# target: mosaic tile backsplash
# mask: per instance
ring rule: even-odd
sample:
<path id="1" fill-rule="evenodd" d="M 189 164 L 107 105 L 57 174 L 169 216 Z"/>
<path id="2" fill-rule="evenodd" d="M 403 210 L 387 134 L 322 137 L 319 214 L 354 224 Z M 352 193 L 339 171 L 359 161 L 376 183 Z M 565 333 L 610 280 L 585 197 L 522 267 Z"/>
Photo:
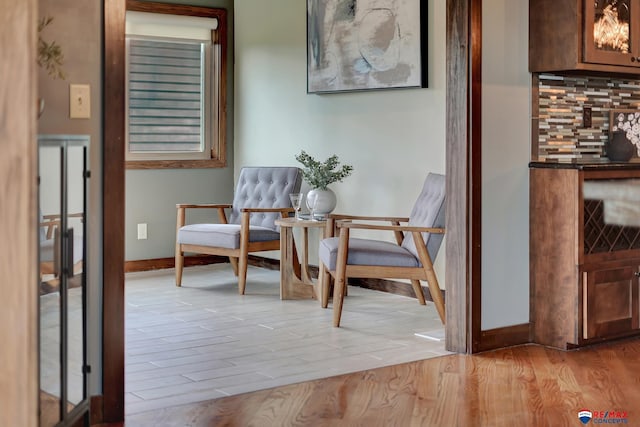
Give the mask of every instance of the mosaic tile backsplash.
<path id="1" fill-rule="evenodd" d="M 547 74 L 540 74 L 538 90 L 538 117 L 533 117 L 532 126 L 538 128 L 537 149 L 538 161 L 567 161 L 580 160 L 585 161 L 606 158 L 604 146 L 609 136 L 609 113 L 611 109 L 640 109 L 640 80 L 626 79 L 613 79 L 604 77 L 566 76 Z M 592 107 L 592 122 L 590 127 L 585 127 L 583 121 L 584 106 Z"/>

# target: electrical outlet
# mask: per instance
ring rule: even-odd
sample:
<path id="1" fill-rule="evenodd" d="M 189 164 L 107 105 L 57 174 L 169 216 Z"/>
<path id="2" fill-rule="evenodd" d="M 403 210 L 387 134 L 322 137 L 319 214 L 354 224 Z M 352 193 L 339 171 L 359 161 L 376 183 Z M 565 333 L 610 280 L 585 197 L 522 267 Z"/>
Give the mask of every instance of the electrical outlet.
<path id="1" fill-rule="evenodd" d="M 70 87 L 69 97 L 70 107 L 69 114 L 70 118 L 80 118 L 89 119 L 91 115 L 90 108 L 90 85 L 86 84 L 71 84 Z"/>
<path id="2" fill-rule="evenodd" d="M 138 240 L 142 240 L 147 239 L 147 224 L 145 223 L 141 223 L 137 225 L 137 236 Z"/>
<path id="3" fill-rule="evenodd" d="M 583 128 L 591 128 L 592 126 L 592 107 L 590 106 L 584 106 L 583 109 Z"/>

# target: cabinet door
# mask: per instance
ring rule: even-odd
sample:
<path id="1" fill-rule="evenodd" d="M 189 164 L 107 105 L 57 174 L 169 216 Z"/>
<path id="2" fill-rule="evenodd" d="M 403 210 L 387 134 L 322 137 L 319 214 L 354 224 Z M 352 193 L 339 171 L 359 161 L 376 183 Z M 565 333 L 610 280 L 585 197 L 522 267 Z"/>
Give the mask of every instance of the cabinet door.
<path id="1" fill-rule="evenodd" d="M 634 67 L 640 67 L 640 27 L 640 0 L 584 0 L 584 62 L 612 65 L 620 65 Z"/>
<path id="2" fill-rule="evenodd" d="M 583 339 L 606 337 L 629 332 L 640 327 L 639 316 L 638 294 L 640 282 L 637 275 L 638 267 L 627 266 L 623 267 L 594 269 L 583 273 Z"/>

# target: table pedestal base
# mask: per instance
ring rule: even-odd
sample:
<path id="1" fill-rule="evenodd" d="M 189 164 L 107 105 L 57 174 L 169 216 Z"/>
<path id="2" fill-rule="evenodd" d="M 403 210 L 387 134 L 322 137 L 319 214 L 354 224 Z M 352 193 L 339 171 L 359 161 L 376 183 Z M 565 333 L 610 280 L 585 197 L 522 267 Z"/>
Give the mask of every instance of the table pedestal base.
<path id="1" fill-rule="evenodd" d="M 324 226 L 324 222 L 316 222 L 300 220 L 294 222 L 290 219 L 286 219 L 275 222 L 281 226 L 280 235 L 280 247 L 281 251 L 280 270 L 281 274 L 280 287 L 280 294 L 281 300 L 300 299 L 309 299 L 313 298 L 320 300 L 320 294 L 319 283 L 310 276 L 308 260 L 309 258 L 308 249 L 308 231 L 310 227 L 315 228 L 320 228 Z M 299 260 L 293 233 L 294 228 L 300 228 L 302 233 L 302 240 L 300 258 Z"/>

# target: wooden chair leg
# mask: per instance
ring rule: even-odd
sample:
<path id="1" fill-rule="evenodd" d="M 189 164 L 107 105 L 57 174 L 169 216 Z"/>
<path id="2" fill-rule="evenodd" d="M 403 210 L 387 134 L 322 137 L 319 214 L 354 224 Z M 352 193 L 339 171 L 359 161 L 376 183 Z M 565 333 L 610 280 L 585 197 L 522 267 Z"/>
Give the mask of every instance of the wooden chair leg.
<path id="1" fill-rule="evenodd" d="M 231 265 L 235 276 L 238 277 L 239 272 L 238 271 L 238 258 L 236 257 L 231 257 L 230 255 L 229 260 Z"/>
<path id="2" fill-rule="evenodd" d="M 422 289 L 421 282 L 416 279 L 412 279 L 411 282 L 413 288 L 420 305 L 426 305 L 426 301 L 424 293 Z"/>
<path id="3" fill-rule="evenodd" d="M 334 327 L 339 327 L 340 325 L 342 308 L 344 296 L 344 276 L 340 277 L 336 277 L 334 282 L 333 303 L 333 323 Z"/>
<path id="4" fill-rule="evenodd" d="M 182 278 L 184 262 L 184 253 L 178 248 L 180 247 L 176 247 L 175 262 L 175 274 L 176 286 L 180 287 Z"/>
<path id="5" fill-rule="evenodd" d="M 328 306 L 329 293 L 330 281 L 331 276 L 323 262 L 319 262 L 319 275 L 318 282 L 320 289 L 320 302 L 322 308 L 327 308 Z"/>
<path id="6" fill-rule="evenodd" d="M 342 307 L 345 293 L 346 281 L 346 266 L 348 254 L 349 228 L 342 228 L 340 234 L 339 246 L 336 263 L 336 274 L 334 282 L 333 303 L 333 319 L 334 327 L 339 327 L 341 318 Z"/>
<path id="7" fill-rule="evenodd" d="M 445 307 L 438 281 L 433 268 L 433 264 L 423 240 L 419 232 L 413 232 L 414 242 L 416 242 L 416 248 L 425 273 L 426 278 L 433 301 L 443 325 L 445 324 Z"/>
<path id="8" fill-rule="evenodd" d="M 248 263 L 247 256 L 241 256 L 239 260 L 238 275 L 238 289 L 240 296 L 245 294 L 246 283 L 247 271 Z"/>
<path id="9" fill-rule="evenodd" d="M 175 274 L 176 286 L 180 287 L 181 285 L 182 276 L 184 263 L 184 253 L 181 248 L 181 245 L 178 241 L 178 236 L 180 228 L 185 225 L 185 208 L 181 207 L 177 207 L 176 235 L 175 252 Z"/>
<path id="10" fill-rule="evenodd" d="M 244 295 L 245 293 L 248 262 L 249 228 L 250 217 L 248 212 L 243 212 L 241 219 L 240 244 L 240 252 L 238 270 L 238 288 L 240 295 Z"/>
<path id="11" fill-rule="evenodd" d="M 441 290 L 439 286 L 438 281 L 434 272 L 431 268 L 427 273 L 427 279 L 429 288 L 433 301 L 443 325 L 445 324 L 445 306 L 444 301 L 442 297 Z"/>

